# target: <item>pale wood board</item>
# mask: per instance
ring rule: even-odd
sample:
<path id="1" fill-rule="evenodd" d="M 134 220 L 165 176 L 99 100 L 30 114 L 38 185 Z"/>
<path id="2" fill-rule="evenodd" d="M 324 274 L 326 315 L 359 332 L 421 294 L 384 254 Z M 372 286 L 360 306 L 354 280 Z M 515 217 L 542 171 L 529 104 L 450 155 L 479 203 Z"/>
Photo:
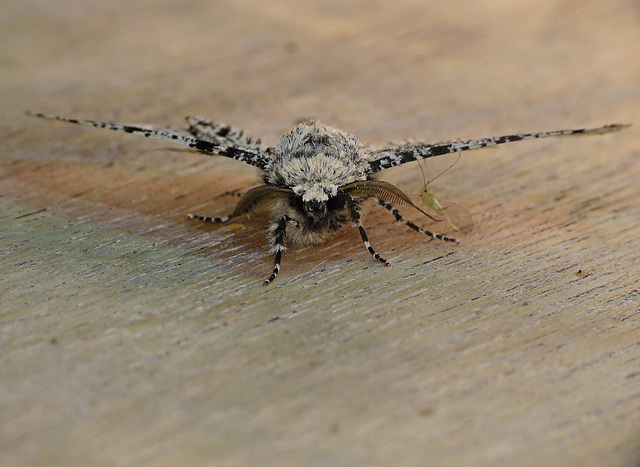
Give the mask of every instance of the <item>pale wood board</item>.
<path id="1" fill-rule="evenodd" d="M 637 465 L 640 453 L 639 141 L 640 103 L 640 8 L 635 1 L 349 2 L 139 2 L 9 1 L 0 5 L 0 105 L 2 132 L 0 263 L 0 451 L 5 465 Z M 346 130 L 375 145 L 409 138 L 432 141 L 621 122 L 636 125 L 615 135 L 519 143 L 467 154 L 430 188 L 465 207 L 474 217 L 473 231 L 461 235 L 460 247 L 426 241 L 371 206 L 365 220 L 372 244 L 395 265 L 384 269 L 369 257 L 354 229 L 348 228 L 321 247 L 287 250 L 278 282 L 265 289 L 260 284 L 273 265 L 265 244 L 266 215 L 258 215 L 230 229 L 187 220 L 188 210 L 221 215 L 233 208 L 234 199 L 217 195 L 257 184 L 252 168 L 233 161 L 168 150 L 167 145 L 131 136 L 37 120 L 22 115 L 28 109 L 84 118 L 180 126 L 185 115 L 197 115 L 244 127 L 272 144 L 302 118 L 311 116 Z M 385 172 L 383 178 L 414 194 L 423 184 L 418 166 L 412 164 Z M 453 162 L 454 155 L 428 164 L 435 174 Z"/>

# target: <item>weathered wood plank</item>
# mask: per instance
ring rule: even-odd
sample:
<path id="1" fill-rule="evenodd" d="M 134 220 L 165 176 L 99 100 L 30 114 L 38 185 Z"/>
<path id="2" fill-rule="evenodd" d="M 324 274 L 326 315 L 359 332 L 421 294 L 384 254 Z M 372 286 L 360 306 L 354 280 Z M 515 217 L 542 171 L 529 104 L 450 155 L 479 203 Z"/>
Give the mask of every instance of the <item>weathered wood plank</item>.
<path id="1" fill-rule="evenodd" d="M 458 246 L 430 243 L 390 221 L 387 214 L 371 206 L 365 220 L 372 243 L 395 264 L 390 270 L 374 263 L 351 228 L 319 248 L 287 250 L 281 275 L 269 289 L 260 285 L 272 266 L 265 244 L 265 214 L 230 228 L 189 222 L 186 212 L 228 213 L 235 201 L 219 194 L 255 184 L 254 170 L 232 161 L 164 150 L 167 146 L 138 138 L 29 119 L 20 112 L 27 108 L 76 117 L 180 126 L 184 115 L 194 114 L 244 127 L 272 144 L 300 118 L 314 116 L 377 144 L 408 138 L 432 140 L 489 136 L 512 132 L 639 121 L 638 19 L 633 2 L 425 3 L 245 2 L 235 5 L 114 1 L 100 4 L 44 2 L 2 5 L 0 99 L 4 133 L 0 179 L 0 423 L 0 449 L 7 464 L 231 464 L 636 465 L 639 450 L 640 378 L 639 192 L 640 172 L 636 127 L 615 135 L 524 143 L 469 154 L 430 187 L 471 211 L 475 225 Z M 418 167 L 412 165 L 384 172 L 384 178 L 415 194 L 423 183 Z M 432 174 L 450 165 L 451 157 L 428 164 Z"/>

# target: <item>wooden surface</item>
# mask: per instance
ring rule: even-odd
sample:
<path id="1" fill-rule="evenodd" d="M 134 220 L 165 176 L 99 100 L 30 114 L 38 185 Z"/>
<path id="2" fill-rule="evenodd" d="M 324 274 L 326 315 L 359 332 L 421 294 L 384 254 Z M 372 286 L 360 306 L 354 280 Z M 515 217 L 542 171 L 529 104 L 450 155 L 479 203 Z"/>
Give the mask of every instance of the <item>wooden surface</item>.
<path id="1" fill-rule="evenodd" d="M 0 104 L 2 139 L 0 185 L 0 451 L 5 465 L 638 465 L 640 457 L 640 248 L 639 241 L 640 9 L 635 1 L 351 2 L 161 2 L 7 1 L 0 6 Z M 220 194 L 256 184 L 254 170 L 234 161 L 169 150 L 165 144 L 125 135 L 36 120 L 22 115 L 25 108 L 76 117 L 180 126 L 185 115 L 197 115 L 241 126 L 272 144 L 297 121 L 310 115 L 355 134 L 374 145 L 410 138 L 433 141 L 622 122 L 636 125 L 616 135 L 525 142 L 469 153 L 430 187 L 468 209 L 476 224 L 457 247 L 424 240 L 372 206 L 364 220 L 373 245 L 395 265 L 386 269 L 373 262 L 350 227 L 319 248 L 287 250 L 281 275 L 269 289 L 260 284 L 273 265 L 265 243 L 265 214 L 241 221 L 236 229 L 195 223 L 184 216 L 188 211 L 224 215 L 236 201 Z M 386 171 L 383 178 L 415 194 L 423 182 L 416 164 Z M 453 155 L 428 164 L 434 174 L 455 160 Z"/>

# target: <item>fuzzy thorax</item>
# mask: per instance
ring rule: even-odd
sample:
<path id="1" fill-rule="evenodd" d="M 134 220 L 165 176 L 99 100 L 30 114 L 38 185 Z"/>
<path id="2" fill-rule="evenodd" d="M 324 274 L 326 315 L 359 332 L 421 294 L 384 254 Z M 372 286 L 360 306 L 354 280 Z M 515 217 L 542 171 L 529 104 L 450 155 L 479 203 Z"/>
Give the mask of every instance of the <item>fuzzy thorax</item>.
<path id="1" fill-rule="evenodd" d="M 275 148 L 275 153 L 264 175 L 264 179 L 267 184 L 290 188 L 307 200 L 316 197 L 334 196 L 337 188 L 352 182 L 366 179 L 369 165 L 362 145 L 357 138 L 342 131 L 311 120 L 300 124 L 282 138 Z"/>

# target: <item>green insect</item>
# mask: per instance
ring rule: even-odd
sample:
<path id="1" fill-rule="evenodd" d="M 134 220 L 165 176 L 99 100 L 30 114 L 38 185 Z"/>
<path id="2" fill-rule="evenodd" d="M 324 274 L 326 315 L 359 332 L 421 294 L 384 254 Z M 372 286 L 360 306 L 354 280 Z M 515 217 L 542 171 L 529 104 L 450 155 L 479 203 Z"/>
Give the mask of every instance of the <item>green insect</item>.
<path id="1" fill-rule="evenodd" d="M 463 207 L 454 203 L 442 202 L 433 193 L 429 191 L 429 184 L 434 181 L 457 164 L 460 158 L 460 153 L 457 158 L 453 163 L 434 178 L 428 179 L 428 171 L 426 165 L 426 161 L 419 161 L 424 163 L 424 169 L 422 163 L 418 163 L 423 176 L 424 185 L 420 191 L 420 196 L 422 203 L 430 212 L 435 213 L 435 216 L 428 216 L 437 221 L 448 221 L 456 231 L 468 231 L 472 228 L 473 224 L 470 213 Z"/>

